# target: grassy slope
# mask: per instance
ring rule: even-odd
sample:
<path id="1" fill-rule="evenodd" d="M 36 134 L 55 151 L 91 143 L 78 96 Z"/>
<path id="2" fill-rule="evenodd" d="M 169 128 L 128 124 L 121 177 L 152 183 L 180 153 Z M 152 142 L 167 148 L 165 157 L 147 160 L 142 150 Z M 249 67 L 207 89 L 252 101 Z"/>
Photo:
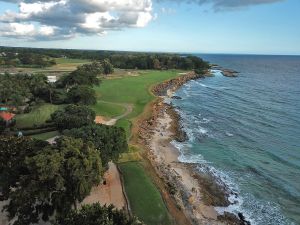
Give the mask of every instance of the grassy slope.
<path id="1" fill-rule="evenodd" d="M 139 217 L 144 222 L 148 225 L 166 225 L 170 224 L 170 221 L 168 213 L 161 196 L 159 192 L 155 186 L 151 181 L 150 177 L 146 175 L 143 167 L 140 163 L 136 162 L 127 162 L 129 163 L 120 164 L 120 168 L 122 172 L 124 179 L 124 184 L 128 197 L 130 200 L 130 205 L 135 215 Z"/>
<path id="2" fill-rule="evenodd" d="M 115 104 L 98 101 L 96 104 L 96 105 L 91 106 L 91 110 L 92 108 L 96 113 L 96 115 L 99 115 L 107 117 L 115 117 L 120 115 L 124 113 L 125 112 L 125 108 L 119 105 L 115 105 Z"/>
<path id="3" fill-rule="evenodd" d="M 16 116 L 17 126 L 18 128 L 34 126 L 35 125 L 39 125 L 44 123 L 49 119 L 51 114 L 55 111 L 64 106 L 60 105 L 54 105 L 48 104 L 44 104 L 34 108 L 30 113 L 24 114 L 20 114 Z"/>
<path id="4" fill-rule="evenodd" d="M 107 102 L 124 103 L 130 103 L 134 105 L 133 112 L 124 119 L 118 120 L 117 124 L 125 129 L 129 134 L 131 121 L 130 120 L 136 117 L 142 113 L 146 105 L 150 102 L 155 98 L 150 92 L 149 90 L 152 85 L 156 84 L 161 82 L 178 76 L 178 71 L 148 71 L 148 72 L 139 76 L 134 77 L 134 76 L 131 77 L 129 76 L 117 79 L 107 79 L 102 82 L 100 86 L 95 88 L 99 99 Z"/>

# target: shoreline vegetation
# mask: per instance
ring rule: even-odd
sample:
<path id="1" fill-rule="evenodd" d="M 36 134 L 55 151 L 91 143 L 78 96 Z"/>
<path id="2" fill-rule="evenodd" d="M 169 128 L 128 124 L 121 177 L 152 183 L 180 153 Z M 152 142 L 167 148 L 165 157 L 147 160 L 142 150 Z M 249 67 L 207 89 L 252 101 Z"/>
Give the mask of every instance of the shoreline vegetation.
<path id="1" fill-rule="evenodd" d="M 185 73 L 178 77 L 164 82 L 157 85 L 152 88 L 152 92 L 157 98 L 150 108 L 151 114 L 150 118 L 138 121 L 137 142 L 146 150 L 145 155 L 146 156 L 163 185 L 159 185 L 168 208 L 173 217 L 176 218 L 177 224 L 185 224 L 187 222 L 181 223 L 182 219 L 178 221 L 178 211 L 182 212 L 189 222 L 189 224 L 243 224 L 247 225 L 250 224 L 241 213 L 237 215 L 225 212 L 224 215 L 219 215 L 214 207 L 219 206 L 225 207 L 230 205 L 228 198 L 230 194 L 225 186 L 218 184 L 210 174 L 199 173 L 196 164 L 187 163 L 183 163 L 178 160 L 180 153 L 172 144 L 173 139 L 179 142 L 185 141 L 187 137 L 180 124 L 180 116 L 172 105 L 165 103 L 165 98 L 181 98 L 177 96 L 174 96 L 174 92 L 183 85 L 192 80 L 199 79 L 211 76 L 208 70 L 204 75 L 199 75 L 193 72 Z M 225 70 L 231 73 L 236 74 L 236 72 Z"/>

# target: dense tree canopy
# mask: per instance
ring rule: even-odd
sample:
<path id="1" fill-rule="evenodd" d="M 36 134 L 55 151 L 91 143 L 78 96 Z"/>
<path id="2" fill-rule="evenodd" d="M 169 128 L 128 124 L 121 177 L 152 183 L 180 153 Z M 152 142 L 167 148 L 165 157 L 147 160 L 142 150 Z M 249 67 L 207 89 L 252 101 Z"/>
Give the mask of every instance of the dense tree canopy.
<path id="1" fill-rule="evenodd" d="M 28 225 L 32 223 L 39 223 L 40 215 L 45 222 L 56 212 L 57 215 L 64 215 L 70 211 L 72 206 L 76 208 L 77 202 L 81 202 L 90 192 L 93 185 L 97 185 L 100 181 L 102 172 L 101 160 L 97 151 L 91 143 L 85 143 L 81 140 L 68 137 L 63 137 L 57 140 L 56 145 L 49 145 L 48 143 L 34 140 L 29 138 L 3 137 L 0 136 L 0 157 L 1 161 L 0 168 L 1 177 L 0 184 L 2 188 L 2 200 L 10 200 L 4 208 L 8 213 L 10 219 L 15 218 L 14 225 Z"/>
<path id="2" fill-rule="evenodd" d="M 51 119 L 59 130 L 78 128 L 94 123 L 95 117 L 95 112 L 86 106 L 74 105 L 69 105 L 62 109 L 55 112 L 51 115 Z"/>
<path id="3" fill-rule="evenodd" d="M 22 52 L 6 51 L 0 58 L 0 65 L 5 66 L 20 66 L 39 67 L 45 67 L 55 65 L 56 63 L 54 59 L 50 59 L 49 56 L 46 56 L 41 54 L 29 52 Z"/>
<path id="4" fill-rule="evenodd" d="M 0 102 L 8 105 L 19 106 L 23 106 L 27 102 L 35 101 L 39 99 L 42 99 L 50 102 L 51 98 L 52 90 L 51 84 L 49 84 L 46 76 L 42 74 L 36 74 L 32 75 L 26 74 L 10 74 L 6 73 L 6 74 L 0 76 Z"/>
<path id="5" fill-rule="evenodd" d="M 5 131 L 6 127 L 6 121 L 4 121 L 0 116 L 0 135 Z"/>
<path id="6" fill-rule="evenodd" d="M 100 81 L 97 77 L 99 75 L 103 72 L 103 68 L 101 64 L 102 63 L 94 62 L 91 64 L 85 64 L 81 66 L 80 66 L 74 71 L 64 76 L 58 81 L 58 85 L 64 87 L 70 87 L 78 85 L 88 85 L 92 86 L 95 85 L 99 85 Z"/>
<path id="7" fill-rule="evenodd" d="M 96 93 L 94 89 L 89 86 L 85 85 L 78 85 L 80 86 L 75 86 L 71 88 L 67 95 L 68 95 L 68 98 L 69 102 L 78 104 L 77 103 L 85 105 L 92 105 L 96 103 Z"/>
<path id="8" fill-rule="evenodd" d="M 126 152 L 128 148 L 125 131 L 121 128 L 113 126 L 109 126 L 97 124 L 93 124 L 75 129 L 72 129 L 64 132 L 65 135 L 83 139 L 86 142 L 92 142 L 96 148 L 100 153 L 102 161 L 104 167 L 107 167 L 109 161 L 114 161 L 116 162 L 119 158 L 120 154 Z"/>
<path id="9" fill-rule="evenodd" d="M 135 218 L 129 218 L 123 211 L 115 209 L 113 206 L 102 206 L 98 203 L 90 205 L 85 205 L 79 210 L 73 210 L 66 216 L 62 217 L 58 217 L 54 225 L 143 225 Z"/>
<path id="10" fill-rule="evenodd" d="M 46 147 L 47 143 L 40 141 L 32 141 L 32 139 L 26 137 L 22 138 L 18 138 L 11 136 L 0 136 L 0 175 L 1 173 L 0 179 L 2 191 L 2 197 L 6 198 L 11 188 L 17 187 L 17 183 L 22 175 L 27 172 L 25 164 L 25 158 L 30 157 L 36 154 L 40 148 Z"/>

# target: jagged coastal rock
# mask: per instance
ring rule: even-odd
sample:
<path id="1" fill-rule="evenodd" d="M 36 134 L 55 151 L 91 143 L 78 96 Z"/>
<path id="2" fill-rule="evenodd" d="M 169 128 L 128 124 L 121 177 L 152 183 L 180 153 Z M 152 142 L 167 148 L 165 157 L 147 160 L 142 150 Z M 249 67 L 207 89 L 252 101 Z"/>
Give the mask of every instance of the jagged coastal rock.
<path id="1" fill-rule="evenodd" d="M 230 77 L 237 77 L 239 72 L 231 69 L 227 69 L 220 66 L 213 64 L 215 65 L 211 65 L 211 69 L 216 70 L 220 70 L 223 76 Z"/>
<path id="2" fill-rule="evenodd" d="M 222 74 L 227 77 L 237 77 L 238 76 L 238 72 L 234 70 L 226 69 L 222 69 Z"/>

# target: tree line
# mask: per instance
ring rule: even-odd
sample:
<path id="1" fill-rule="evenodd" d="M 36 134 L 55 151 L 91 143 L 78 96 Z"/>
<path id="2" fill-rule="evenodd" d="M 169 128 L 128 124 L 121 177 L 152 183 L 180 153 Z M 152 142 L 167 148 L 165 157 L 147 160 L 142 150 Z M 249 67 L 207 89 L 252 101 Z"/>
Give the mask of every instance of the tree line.
<path id="1" fill-rule="evenodd" d="M 89 50 L 60 49 L 52 49 L 30 48 L 22 48 L 0 47 L 0 52 L 10 51 L 16 53 L 27 53 L 40 54 L 55 58 L 59 58 L 63 57 L 81 59 L 98 60 L 96 61 L 108 59 L 111 64 L 116 68 L 125 69 L 174 69 L 193 70 L 198 70 L 200 73 L 200 70 L 209 69 L 209 64 L 198 57 L 186 54 L 184 55 L 169 53 L 149 53 L 137 52 L 115 51 Z"/>
<path id="2" fill-rule="evenodd" d="M 36 53 L 28 52 L 13 52 L 9 51 L 1 52 L 1 49 L 0 51 L 0 66 L 15 67 L 19 66 L 26 67 L 48 67 L 52 66 L 56 64 L 56 61 L 48 56 Z"/>

